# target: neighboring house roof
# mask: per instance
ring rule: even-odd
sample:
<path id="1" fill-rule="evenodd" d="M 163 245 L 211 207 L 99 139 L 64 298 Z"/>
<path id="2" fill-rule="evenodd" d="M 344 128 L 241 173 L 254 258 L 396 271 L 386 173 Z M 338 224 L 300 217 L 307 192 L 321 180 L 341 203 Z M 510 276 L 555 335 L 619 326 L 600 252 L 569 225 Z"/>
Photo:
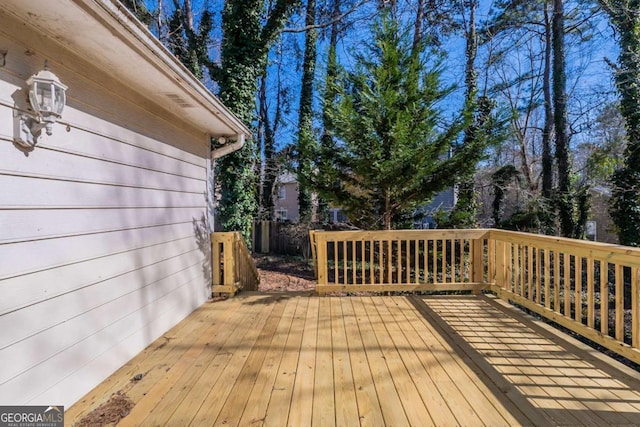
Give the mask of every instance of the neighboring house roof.
<path id="1" fill-rule="evenodd" d="M 592 187 L 591 186 L 591 191 L 601 195 L 609 197 L 612 193 L 610 187 L 601 185 L 596 185 Z"/>
<path id="2" fill-rule="evenodd" d="M 278 184 L 282 184 L 297 183 L 297 179 L 296 175 L 290 172 L 286 171 L 285 171 L 278 176 L 276 180 Z"/>
<path id="3" fill-rule="evenodd" d="M 111 75 L 117 75 L 121 82 L 145 98 L 206 134 L 215 137 L 225 136 L 234 138 L 238 135 L 251 136 L 250 130 L 237 118 L 199 81 L 123 6 L 117 0 L 3 0 L 2 8 L 33 28 L 30 36 L 33 40 L 32 46 L 39 46 L 37 33 L 42 33 Z M 49 58 L 56 66 L 68 66 L 65 62 L 71 58 Z M 47 57 L 47 51 L 36 51 L 39 55 Z"/>

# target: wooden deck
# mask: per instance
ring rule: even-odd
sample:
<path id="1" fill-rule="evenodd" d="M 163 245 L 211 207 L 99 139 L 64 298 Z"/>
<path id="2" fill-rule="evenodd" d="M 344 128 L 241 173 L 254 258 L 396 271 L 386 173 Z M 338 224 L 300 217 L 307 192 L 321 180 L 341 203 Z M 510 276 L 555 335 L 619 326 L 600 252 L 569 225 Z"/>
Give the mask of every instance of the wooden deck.
<path id="1" fill-rule="evenodd" d="M 65 420 L 70 426 L 117 392 L 124 393 L 136 404 L 119 425 L 224 426 L 385 426 L 640 425 L 640 374 L 491 298 L 482 296 L 418 297 L 320 297 L 298 294 L 242 294 L 229 300 L 206 304 L 167 333 L 67 411 Z M 144 374 L 138 382 L 131 379 L 138 374 Z"/>

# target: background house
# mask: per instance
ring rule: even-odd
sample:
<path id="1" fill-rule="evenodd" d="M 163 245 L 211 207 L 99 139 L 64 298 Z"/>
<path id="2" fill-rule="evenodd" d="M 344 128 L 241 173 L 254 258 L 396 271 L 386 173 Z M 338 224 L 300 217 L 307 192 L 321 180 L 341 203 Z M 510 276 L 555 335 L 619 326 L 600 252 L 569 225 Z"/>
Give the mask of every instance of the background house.
<path id="1" fill-rule="evenodd" d="M 609 206 L 609 201 L 611 197 L 611 191 L 608 187 L 596 185 L 590 189 L 591 201 L 591 208 L 587 225 L 587 239 L 607 243 L 619 244 L 618 236 L 613 231 L 614 224 L 608 212 Z"/>
<path id="2" fill-rule="evenodd" d="M 286 221 L 297 222 L 299 218 L 298 191 L 298 183 L 295 175 L 290 172 L 284 172 L 279 175 L 276 181 L 276 191 L 274 195 L 274 208 L 273 219 L 276 221 Z"/>
<path id="3" fill-rule="evenodd" d="M 452 187 L 435 195 L 432 201 L 428 204 L 421 208 L 421 210 L 424 214 L 420 220 L 414 223 L 414 228 L 419 229 L 432 229 L 437 228 L 437 222 L 435 219 L 435 214 L 439 211 L 450 212 L 456 204 L 456 195 L 455 188 Z"/>
<path id="4" fill-rule="evenodd" d="M 249 132 L 160 43 L 115 0 L 4 0 L 0 9 L 0 226 L 0 400 L 1 404 L 70 405 L 209 298 L 211 282 L 209 225 L 212 221 L 210 136 L 234 136 Z M 51 136 L 43 134 L 32 152 L 14 145 L 17 116 L 28 111 L 26 79 L 41 69 L 46 59 L 51 69 L 67 87 L 67 105 Z"/>

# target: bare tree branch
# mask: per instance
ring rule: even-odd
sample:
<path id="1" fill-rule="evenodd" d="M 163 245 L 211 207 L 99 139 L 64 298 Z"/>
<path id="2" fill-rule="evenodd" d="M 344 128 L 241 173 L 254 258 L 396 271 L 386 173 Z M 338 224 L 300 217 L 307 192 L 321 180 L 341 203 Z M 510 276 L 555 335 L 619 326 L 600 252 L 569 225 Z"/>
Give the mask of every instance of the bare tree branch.
<path id="1" fill-rule="evenodd" d="M 296 28 L 285 28 L 279 31 L 282 33 L 300 33 L 305 32 L 312 29 L 320 29 L 328 27 L 340 21 L 348 16 L 357 10 L 361 6 L 365 4 L 371 0 L 362 0 L 355 4 L 352 8 L 331 20 L 327 22 Z"/>

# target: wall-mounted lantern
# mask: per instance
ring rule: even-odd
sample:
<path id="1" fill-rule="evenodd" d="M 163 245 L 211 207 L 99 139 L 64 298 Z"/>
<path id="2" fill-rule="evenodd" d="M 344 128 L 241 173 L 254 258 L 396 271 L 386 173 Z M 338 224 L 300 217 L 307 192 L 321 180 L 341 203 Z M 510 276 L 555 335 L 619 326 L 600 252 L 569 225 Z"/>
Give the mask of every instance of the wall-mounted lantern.
<path id="1" fill-rule="evenodd" d="M 67 86 L 61 83 L 58 77 L 48 69 L 46 60 L 44 69 L 27 79 L 29 102 L 34 113 L 19 113 L 16 118 L 17 122 L 16 134 L 14 139 L 16 143 L 28 149 L 32 150 L 35 146 L 43 128 L 45 129 L 47 135 L 52 135 L 52 128 L 54 123 L 60 118 L 66 102 L 66 94 Z"/>

